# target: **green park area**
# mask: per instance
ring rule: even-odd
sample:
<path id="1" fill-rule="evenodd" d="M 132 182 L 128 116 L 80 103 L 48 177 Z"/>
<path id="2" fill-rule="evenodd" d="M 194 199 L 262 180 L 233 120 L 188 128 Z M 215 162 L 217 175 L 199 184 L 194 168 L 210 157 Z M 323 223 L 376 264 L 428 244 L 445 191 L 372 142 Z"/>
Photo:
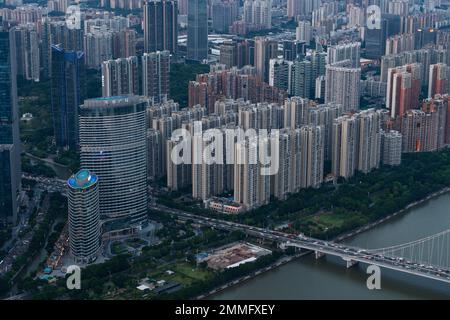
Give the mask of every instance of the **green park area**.
<path id="1" fill-rule="evenodd" d="M 148 275 L 150 279 L 160 280 L 164 280 L 168 282 L 174 282 L 179 283 L 186 287 L 197 281 L 205 281 L 213 277 L 213 272 L 207 269 L 198 267 L 195 263 L 180 263 L 178 264 L 172 264 L 166 265 L 159 267 Z M 170 274 L 166 271 L 171 271 L 174 273 Z"/>

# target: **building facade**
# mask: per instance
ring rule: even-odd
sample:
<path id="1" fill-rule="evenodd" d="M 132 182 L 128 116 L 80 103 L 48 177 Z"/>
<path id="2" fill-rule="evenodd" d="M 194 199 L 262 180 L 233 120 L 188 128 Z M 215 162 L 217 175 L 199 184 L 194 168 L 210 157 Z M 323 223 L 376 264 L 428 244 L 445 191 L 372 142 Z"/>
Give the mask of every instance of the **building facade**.
<path id="1" fill-rule="evenodd" d="M 350 60 L 345 60 L 333 65 L 327 65 L 326 70 L 326 80 L 325 99 L 325 103 L 329 103 L 331 102 L 341 104 L 345 111 L 359 110 L 360 100 L 360 92 L 361 68 L 352 68 L 345 64 L 346 62 L 350 63 Z"/>
<path id="2" fill-rule="evenodd" d="M 163 52 L 145 53 L 142 57 L 142 94 L 153 101 L 153 103 L 158 103 L 166 101 L 169 93 L 170 79 L 170 51 L 161 51 Z"/>
<path id="3" fill-rule="evenodd" d="M 0 104 L 0 225 L 12 224 L 16 223 L 19 206 L 19 198 L 21 186 L 20 142 L 19 131 L 19 121 L 17 99 L 16 70 L 16 61 L 13 57 L 15 50 L 15 46 L 13 34 L 6 30 L 0 30 L 0 93 L 1 97 Z"/>
<path id="4" fill-rule="evenodd" d="M 207 0 L 192 0 L 188 2 L 188 20 L 187 43 L 187 59 L 200 62 L 208 58 L 208 25 L 207 4 Z"/>
<path id="5" fill-rule="evenodd" d="M 67 51 L 58 46 L 52 46 L 52 63 L 51 98 L 54 134 L 57 147 L 68 149 L 78 147 L 78 140 L 79 124 L 78 120 L 79 110 L 79 106 L 81 105 L 86 93 L 84 57 L 83 52 L 77 51 Z"/>
<path id="6" fill-rule="evenodd" d="M 127 226 L 135 225 L 145 220 L 147 213 L 147 128 L 146 103 L 136 96 L 121 96 L 85 100 L 80 109 L 80 158 L 82 167 L 96 173 L 99 179 L 100 209 L 101 216 L 121 221 Z"/>
<path id="7" fill-rule="evenodd" d="M 95 260 L 101 245 L 100 209 L 99 202 L 99 184 L 98 177 L 94 174 L 87 170 L 81 170 L 67 180 L 68 187 L 68 201 L 69 241 L 70 251 L 76 262 L 89 263 Z"/>
<path id="8" fill-rule="evenodd" d="M 143 25 L 144 23 L 144 52 L 149 53 L 159 51 L 168 51 L 172 54 L 177 54 L 178 48 L 178 1 L 164 0 L 144 0 L 143 4 L 144 18 Z"/>
<path id="9" fill-rule="evenodd" d="M 106 97 L 124 95 L 139 95 L 140 93 L 139 82 L 140 84 L 139 75 L 139 62 L 138 57 L 134 56 L 126 58 L 121 58 L 114 60 L 109 60 L 102 62 L 102 96 Z"/>

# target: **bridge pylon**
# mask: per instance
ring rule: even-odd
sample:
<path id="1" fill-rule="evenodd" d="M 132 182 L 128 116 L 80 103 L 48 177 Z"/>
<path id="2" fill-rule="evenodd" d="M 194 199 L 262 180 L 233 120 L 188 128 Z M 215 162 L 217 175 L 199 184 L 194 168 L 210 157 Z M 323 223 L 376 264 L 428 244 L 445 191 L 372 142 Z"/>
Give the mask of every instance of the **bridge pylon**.
<path id="1" fill-rule="evenodd" d="M 314 251 L 315 255 L 315 259 L 317 260 L 325 256 L 325 253 L 318 251 Z"/>
<path id="2" fill-rule="evenodd" d="M 346 265 L 347 269 L 348 269 L 358 264 L 360 262 L 351 259 L 349 258 L 345 258 L 344 256 L 343 260 L 346 261 Z"/>

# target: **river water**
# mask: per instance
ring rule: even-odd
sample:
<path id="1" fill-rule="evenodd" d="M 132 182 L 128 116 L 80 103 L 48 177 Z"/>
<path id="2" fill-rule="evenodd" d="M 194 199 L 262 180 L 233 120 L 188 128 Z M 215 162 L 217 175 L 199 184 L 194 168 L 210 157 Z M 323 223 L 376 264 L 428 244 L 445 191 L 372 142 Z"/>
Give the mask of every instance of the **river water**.
<path id="1" fill-rule="evenodd" d="M 367 265 L 362 264 L 346 270 L 345 263 L 337 257 L 326 257 L 315 261 L 313 255 L 308 255 L 250 280 L 240 285 L 232 287 L 213 296 L 212 299 L 236 300 L 241 299 L 450 299 L 450 285 L 436 281 L 381 268 L 381 290 L 368 290 L 366 284 L 368 274 L 366 273 Z M 450 194 L 444 194 L 410 210 L 406 213 L 353 238 L 346 241 L 349 245 L 365 248 L 380 248 L 405 243 L 450 229 Z"/>

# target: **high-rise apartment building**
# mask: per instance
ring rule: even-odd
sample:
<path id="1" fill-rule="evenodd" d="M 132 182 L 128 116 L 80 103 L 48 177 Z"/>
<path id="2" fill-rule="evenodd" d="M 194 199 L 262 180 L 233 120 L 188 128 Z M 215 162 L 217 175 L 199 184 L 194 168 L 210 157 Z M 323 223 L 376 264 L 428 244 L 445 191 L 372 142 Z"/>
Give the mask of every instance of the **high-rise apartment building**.
<path id="1" fill-rule="evenodd" d="M 48 8 L 50 12 L 55 11 L 61 13 L 66 13 L 66 11 L 69 5 L 69 0 L 48 0 L 47 3 Z"/>
<path id="2" fill-rule="evenodd" d="M 113 33 L 113 54 L 114 58 L 127 58 L 136 55 L 137 33 L 134 29 L 125 29 Z"/>
<path id="3" fill-rule="evenodd" d="M 373 110 L 367 110 L 359 112 L 358 117 L 358 134 L 359 138 L 358 145 L 357 166 L 357 170 L 366 173 L 370 172 L 371 170 L 379 167 L 380 161 L 381 135 L 381 114 Z"/>
<path id="4" fill-rule="evenodd" d="M 392 0 L 388 2 L 386 1 L 387 12 L 391 14 L 402 16 L 407 16 L 409 13 L 409 1 L 403 0 Z"/>
<path id="5" fill-rule="evenodd" d="M 336 119 L 333 124 L 332 139 L 332 174 L 336 177 L 341 177 L 348 178 L 354 175 L 357 163 L 356 164 L 357 145 L 358 141 L 357 136 L 357 122 L 356 117 L 346 115 Z"/>
<path id="6" fill-rule="evenodd" d="M 193 136 L 192 155 L 192 194 L 193 198 L 205 200 L 214 196 L 222 194 L 227 188 L 226 179 L 227 181 L 226 168 L 231 166 L 226 163 L 226 155 L 227 153 L 225 139 L 225 131 L 218 128 L 215 135 L 223 137 L 214 142 L 210 141 L 215 137 L 208 137 L 209 140 L 204 140 L 202 136 Z M 213 146 L 220 150 L 225 151 L 222 153 L 213 154 L 212 151 L 215 150 Z M 219 155 L 223 158 L 218 158 Z M 218 145 L 220 143 L 223 145 Z M 231 168 L 233 168 L 232 163 Z"/>
<path id="7" fill-rule="evenodd" d="M 296 40 L 299 41 L 303 41 L 307 43 L 308 45 L 311 41 L 312 37 L 312 27 L 310 22 L 308 21 L 299 21 L 298 25 L 296 29 Z"/>
<path id="8" fill-rule="evenodd" d="M 243 19 L 246 24 L 250 26 L 254 30 L 270 29 L 272 25 L 272 0 L 246 0 L 244 3 L 244 8 Z"/>
<path id="9" fill-rule="evenodd" d="M 407 34 L 398 34 L 388 38 L 386 41 L 386 45 L 385 54 L 388 55 L 394 55 L 399 54 L 406 51 L 411 51 L 415 49 L 415 39 L 414 34 L 409 34 L 405 33 Z"/>
<path id="10" fill-rule="evenodd" d="M 280 167 L 278 172 L 272 179 L 272 194 L 281 199 L 285 199 L 288 193 L 297 193 L 300 189 L 312 187 L 315 188 L 319 187 L 323 180 L 324 160 L 324 145 L 325 139 L 324 130 L 324 126 L 306 125 L 296 129 L 283 129 L 280 133 L 279 165 Z"/>
<path id="11" fill-rule="evenodd" d="M 164 102 L 167 98 L 169 93 L 170 77 L 170 51 L 161 51 L 163 52 L 145 53 L 142 57 L 142 94 L 156 103 Z"/>
<path id="12" fill-rule="evenodd" d="M 314 98 L 311 95 L 312 91 L 311 87 L 313 86 L 312 71 L 312 63 L 308 60 L 302 60 L 304 61 L 297 60 L 294 64 L 294 74 L 292 87 L 290 93 L 297 96 L 304 98 Z"/>
<path id="13" fill-rule="evenodd" d="M 101 65 L 103 61 L 109 60 L 114 58 L 114 45 L 113 47 L 114 32 L 108 29 L 101 27 L 92 27 L 91 32 L 84 34 L 84 43 L 85 61 L 87 68 L 100 69 Z"/>
<path id="14" fill-rule="evenodd" d="M 429 78 L 428 85 L 429 83 L 428 92 L 428 98 L 434 98 L 435 95 L 438 94 L 442 95 L 443 94 L 449 93 L 450 79 L 450 69 L 447 65 L 442 63 L 437 63 L 439 64 L 430 65 L 429 74 Z"/>
<path id="15" fill-rule="evenodd" d="M 239 5 L 238 1 L 232 0 L 219 0 L 221 1 L 216 1 L 212 3 L 211 7 L 212 15 L 212 27 L 216 32 L 223 33 L 229 33 L 229 27 L 237 20 L 239 11 Z"/>
<path id="16" fill-rule="evenodd" d="M 311 82 L 312 80 L 311 92 L 310 96 L 314 96 L 315 95 L 316 87 L 316 79 L 321 76 L 325 76 L 326 72 L 326 64 L 327 54 L 324 52 L 320 52 L 316 50 L 311 53 L 311 56 L 308 58 L 311 62 Z"/>
<path id="17" fill-rule="evenodd" d="M 283 59 L 290 61 L 295 61 L 300 59 L 300 60 L 304 58 L 306 54 L 306 48 L 308 44 L 304 41 L 294 40 L 284 40 L 282 41 L 283 51 Z"/>
<path id="18" fill-rule="evenodd" d="M 288 61 L 283 59 L 271 59 L 269 63 L 269 85 L 276 87 L 285 91 L 292 95 L 293 90 L 292 85 L 294 82 L 293 80 L 295 75 L 294 68 L 294 64 L 292 61 Z"/>
<path id="19" fill-rule="evenodd" d="M 266 37 L 256 37 L 255 40 L 254 63 L 256 70 L 257 75 L 264 81 L 268 82 L 269 78 L 269 74 L 270 60 L 278 57 L 278 42 L 270 39 Z"/>
<path id="20" fill-rule="evenodd" d="M 162 153 L 164 149 L 162 145 L 163 141 L 162 136 L 160 131 L 153 129 L 148 129 L 147 134 L 147 142 L 148 152 L 147 150 L 148 158 L 148 162 L 147 167 L 148 165 L 147 176 L 149 180 L 155 180 L 163 176 L 163 172 L 163 162 L 162 164 L 163 158 Z"/>
<path id="21" fill-rule="evenodd" d="M 263 175 L 261 169 L 262 167 L 258 156 L 259 152 L 263 152 L 266 150 L 259 150 L 261 145 L 257 139 L 247 138 L 246 139 L 235 144 L 235 158 L 234 181 L 234 201 L 243 205 L 246 210 L 252 210 L 269 203 L 270 197 L 270 175 Z"/>
<path id="22" fill-rule="evenodd" d="M 402 135 L 399 131 L 391 130 L 386 132 L 382 131 L 381 148 L 381 158 L 383 165 L 396 166 L 401 164 L 402 146 Z"/>
<path id="23" fill-rule="evenodd" d="M 347 27 L 363 27 L 367 24 L 365 24 L 366 18 L 366 13 L 364 8 L 355 5 L 351 3 L 349 3 L 346 8 L 348 19 Z"/>
<path id="24" fill-rule="evenodd" d="M 392 118 L 401 117 L 405 112 L 418 106 L 422 80 L 421 67 L 419 64 L 415 63 L 414 64 L 410 64 L 400 67 L 389 69 L 388 74 L 386 96 L 386 107 L 390 112 Z"/>
<path id="25" fill-rule="evenodd" d="M 284 107 L 284 128 L 296 129 L 302 126 L 307 124 L 308 118 L 308 111 L 310 107 L 310 101 L 307 99 L 299 97 L 292 97 L 285 100 Z"/>
<path id="26" fill-rule="evenodd" d="M 135 10 L 142 8 L 142 0 L 126 0 L 128 1 L 120 0 L 100 0 L 100 6 L 103 7 L 114 9 Z"/>
<path id="27" fill-rule="evenodd" d="M 265 102 L 271 102 L 282 103 L 288 94 L 285 91 L 271 86 L 267 83 L 262 81 L 256 72 L 254 67 L 247 66 L 241 69 L 233 68 L 229 70 L 221 70 L 213 71 L 207 74 L 201 74 L 197 75 L 197 81 L 191 81 L 189 84 L 189 106 L 191 107 L 197 104 L 207 108 L 210 113 L 214 108 L 215 102 L 223 98 L 236 99 L 243 99 L 252 103 Z"/>
<path id="28" fill-rule="evenodd" d="M 144 6 L 144 22 L 143 20 L 144 28 L 144 52 L 149 53 L 157 51 L 168 51 L 172 54 L 176 54 L 178 50 L 178 1 L 170 0 L 144 0 L 143 4 Z"/>
<path id="29" fill-rule="evenodd" d="M 370 109 L 353 114 L 344 115 L 334 120 L 332 135 L 332 172 L 335 177 L 341 177 L 348 178 L 353 176 L 356 170 L 366 173 L 375 168 L 379 168 L 381 149 L 381 120 L 382 114 L 374 109 Z"/>
<path id="30" fill-rule="evenodd" d="M 432 99 L 427 99 L 423 100 L 422 105 L 422 110 L 427 114 L 431 114 L 434 122 L 431 126 L 431 134 L 427 135 L 428 144 L 432 146 L 432 149 L 440 150 L 446 146 L 448 127 L 448 99 L 447 95 L 437 95 Z"/>
<path id="31" fill-rule="evenodd" d="M 39 37 L 35 24 L 27 24 L 15 27 L 12 31 L 15 37 L 15 48 L 16 50 L 14 55 L 17 59 L 17 74 L 22 76 L 28 80 L 32 80 L 36 82 L 40 81 L 40 65 L 39 42 Z"/>
<path id="32" fill-rule="evenodd" d="M 103 97 L 117 96 L 122 95 L 140 95 L 139 84 L 139 64 L 138 57 L 133 56 L 126 58 L 121 58 L 114 60 L 107 60 L 102 63 L 102 93 Z"/>
<path id="33" fill-rule="evenodd" d="M 159 131 L 161 134 L 162 149 L 161 156 L 162 154 L 161 169 L 161 175 L 165 175 L 167 172 L 167 145 L 166 141 L 170 139 L 173 131 L 177 128 L 174 118 L 168 115 L 163 115 L 161 118 L 153 119 L 152 124 L 152 128 Z"/>
<path id="34" fill-rule="evenodd" d="M 18 24 L 35 23 L 41 20 L 43 16 L 47 15 L 49 9 L 43 6 L 39 6 L 37 3 L 33 3 L 23 4 L 23 0 L 18 3 L 11 3 L 11 0 L 9 0 L 9 5 L 18 6 L 12 9 L 6 8 L 2 8 L 3 14 L 3 22 L 12 22 L 12 25 Z M 2 2 L 6 5 L 8 5 L 8 1 Z"/>
<path id="35" fill-rule="evenodd" d="M 331 162 L 332 156 L 332 136 L 333 124 L 334 120 L 341 116 L 343 112 L 343 108 L 342 105 L 331 103 L 327 103 L 329 104 L 316 105 L 308 109 L 308 119 L 307 124 L 315 126 L 324 126 L 324 159 Z"/>
<path id="36" fill-rule="evenodd" d="M 421 110 L 409 110 L 402 116 L 401 132 L 403 137 L 402 144 L 402 151 L 406 153 L 417 152 L 426 152 L 438 150 L 438 139 L 439 117 L 438 112 L 425 112 Z"/>
<path id="37" fill-rule="evenodd" d="M 309 15 L 320 6 L 321 2 L 320 0 L 287 0 L 287 17 L 307 16 Z"/>
<path id="38" fill-rule="evenodd" d="M 345 60 L 332 65 L 327 65 L 326 70 L 326 80 L 325 99 L 325 103 L 335 102 L 342 105 L 345 111 L 359 110 L 360 100 L 360 92 L 361 70 L 360 68 L 352 68 L 350 65 L 350 60 Z"/>
<path id="39" fill-rule="evenodd" d="M 361 42 L 353 42 L 351 43 L 347 43 L 331 46 L 328 49 L 328 64 L 334 64 L 346 60 L 350 60 L 350 67 L 355 68 L 360 68 L 360 60 Z"/>
<path id="40" fill-rule="evenodd" d="M 281 200 L 286 200 L 290 192 L 290 184 L 293 167 L 294 154 L 292 149 L 293 145 L 292 140 L 292 136 L 293 130 L 289 129 L 282 129 L 279 133 L 278 139 L 279 149 L 279 167 L 278 171 L 275 175 L 271 176 L 271 193 L 276 199 Z"/>
<path id="41" fill-rule="evenodd" d="M 300 132 L 301 140 L 300 144 L 301 148 L 301 165 L 300 170 L 302 178 L 301 181 L 301 188 L 318 188 L 323 181 L 324 160 L 325 126 L 318 126 L 308 125 L 300 127 Z"/>
<path id="42" fill-rule="evenodd" d="M 400 67 L 408 64 L 419 63 L 421 66 L 421 75 L 429 75 L 430 65 L 440 63 L 446 63 L 447 59 L 447 54 L 446 50 L 431 48 L 423 49 L 403 52 L 397 55 L 391 55 L 383 56 L 381 60 L 381 82 L 387 82 L 388 76 L 388 69 L 393 68 Z M 428 84 L 429 76 L 422 76 L 422 87 Z"/>
<path id="43" fill-rule="evenodd" d="M 238 54 L 238 50 L 237 43 L 233 41 L 225 41 L 220 47 L 220 63 L 223 64 L 229 69 L 235 66 L 237 66 Z"/>
<path id="44" fill-rule="evenodd" d="M 167 179 L 167 187 L 171 190 L 175 191 L 183 189 L 191 185 L 192 183 L 192 164 L 188 162 L 188 163 L 175 163 L 172 157 L 172 153 L 179 143 L 184 143 L 180 140 L 176 140 L 172 138 L 166 141 L 166 157 Z M 185 149 L 184 152 L 188 152 Z"/>

